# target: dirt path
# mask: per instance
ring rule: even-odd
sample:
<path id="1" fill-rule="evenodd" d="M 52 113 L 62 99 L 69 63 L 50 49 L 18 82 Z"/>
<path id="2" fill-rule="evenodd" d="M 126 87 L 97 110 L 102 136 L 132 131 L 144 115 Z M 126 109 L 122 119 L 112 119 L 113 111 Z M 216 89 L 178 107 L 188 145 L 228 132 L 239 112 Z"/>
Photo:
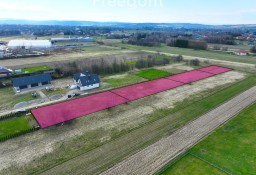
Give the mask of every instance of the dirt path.
<path id="1" fill-rule="evenodd" d="M 141 151 L 127 159 L 118 164 L 100 175 L 125 175 L 129 174 L 144 175 L 148 175 L 153 174 L 169 162 L 173 160 L 178 156 L 197 143 L 203 138 L 209 134 L 218 127 L 229 120 L 236 115 L 242 110 L 250 105 L 256 101 L 256 86 L 255 86 L 222 105 L 197 119 L 180 129 L 169 137 L 163 139 Z"/>

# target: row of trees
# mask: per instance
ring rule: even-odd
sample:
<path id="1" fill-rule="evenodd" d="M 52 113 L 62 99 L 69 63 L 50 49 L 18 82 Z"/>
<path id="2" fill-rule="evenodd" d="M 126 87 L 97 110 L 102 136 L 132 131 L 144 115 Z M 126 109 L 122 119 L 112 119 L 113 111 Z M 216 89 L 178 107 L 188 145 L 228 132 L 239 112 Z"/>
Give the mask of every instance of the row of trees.
<path id="1" fill-rule="evenodd" d="M 220 44 L 233 45 L 237 44 L 235 42 L 234 36 L 230 34 L 216 34 L 214 35 L 208 36 L 204 39 L 207 43 Z"/>
<path id="2" fill-rule="evenodd" d="M 256 45 L 252 47 L 250 51 L 253 53 L 256 53 Z"/>
<path id="3" fill-rule="evenodd" d="M 172 59 L 158 54 L 156 55 L 148 55 L 145 59 L 142 55 L 140 58 L 129 59 L 123 58 L 117 58 L 113 57 L 106 59 L 100 58 L 102 59 L 92 59 L 78 60 L 71 63 L 63 63 L 56 65 L 55 74 L 54 73 L 55 78 L 71 76 L 76 73 L 78 72 L 82 72 L 86 70 L 90 71 L 91 72 L 96 73 L 101 75 L 110 74 L 125 72 L 132 70 L 136 68 L 139 69 L 151 67 L 161 65 L 165 65 L 170 63 L 171 60 Z"/>
<path id="4" fill-rule="evenodd" d="M 185 39 L 170 39 L 168 40 L 167 40 L 166 44 L 169 46 L 173 47 L 188 48 L 202 50 L 206 50 L 208 46 L 206 42 L 202 41 L 191 40 Z"/>

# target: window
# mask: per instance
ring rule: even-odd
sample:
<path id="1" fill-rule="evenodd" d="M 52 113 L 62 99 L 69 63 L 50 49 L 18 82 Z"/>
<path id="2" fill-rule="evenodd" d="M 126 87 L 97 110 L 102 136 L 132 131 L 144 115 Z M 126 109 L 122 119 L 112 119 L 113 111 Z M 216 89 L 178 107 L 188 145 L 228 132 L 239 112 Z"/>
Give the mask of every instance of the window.
<path id="1" fill-rule="evenodd" d="M 46 82 L 42 82 L 42 85 L 48 85 L 50 83 Z"/>
<path id="2" fill-rule="evenodd" d="M 34 83 L 36 84 L 31 84 L 31 87 L 35 87 L 39 86 L 38 83 Z"/>
<path id="3" fill-rule="evenodd" d="M 26 86 L 21 86 L 18 88 L 22 89 L 26 89 L 28 87 Z"/>

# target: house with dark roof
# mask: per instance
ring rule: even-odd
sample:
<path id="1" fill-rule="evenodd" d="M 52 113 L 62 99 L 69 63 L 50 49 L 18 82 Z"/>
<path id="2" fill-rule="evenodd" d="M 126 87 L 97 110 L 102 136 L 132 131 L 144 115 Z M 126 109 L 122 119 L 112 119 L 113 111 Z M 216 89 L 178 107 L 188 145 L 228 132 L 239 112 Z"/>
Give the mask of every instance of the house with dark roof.
<path id="1" fill-rule="evenodd" d="M 11 75 L 13 71 L 12 70 L 5 67 L 1 67 L 0 65 L 0 78 L 3 77 L 7 77 Z"/>
<path id="2" fill-rule="evenodd" d="M 25 77 L 17 78 L 12 79 L 12 82 L 14 90 L 17 93 L 34 88 L 44 88 L 50 85 L 51 85 L 52 78 L 50 74 L 41 74 L 37 75 L 29 76 Z"/>
<path id="3" fill-rule="evenodd" d="M 81 90 L 81 91 L 93 89 L 101 87 L 100 86 L 100 79 L 98 75 L 96 74 L 95 74 L 88 72 L 84 72 L 82 73 L 78 73 L 73 75 L 73 78 L 74 82 L 77 86 L 77 88 Z"/>

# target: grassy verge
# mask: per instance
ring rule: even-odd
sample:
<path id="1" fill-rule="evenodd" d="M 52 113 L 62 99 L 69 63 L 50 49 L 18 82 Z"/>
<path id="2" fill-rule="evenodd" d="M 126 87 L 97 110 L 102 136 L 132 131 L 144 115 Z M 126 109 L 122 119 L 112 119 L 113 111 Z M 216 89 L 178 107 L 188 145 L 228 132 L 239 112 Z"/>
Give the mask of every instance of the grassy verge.
<path id="1" fill-rule="evenodd" d="M 144 81 L 146 80 L 142 78 L 132 74 L 123 74 L 123 75 L 111 77 L 109 79 L 108 77 L 104 78 L 103 79 L 104 82 L 108 83 L 111 87 L 115 88 L 125 86 L 127 85 L 139 83 Z"/>
<path id="2" fill-rule="evenodd" d="M 36 99 L 31 96 L 31 93 L 23 94 L 19 95 L 15 95 L 15 94 L 12 88 L 1 88 L 0 91 L 0 98 L 1 96 L 0 105 L 0 111 L 8 110 L 13 108 L 14 106 L 15 105 L 21 102 L 23 102 L 32 100 Z"/>
<path id="3" fill-rule="evenodd" d="M 196 175 L 225 175 L 227 174 L 218 169 L 199 159 L 190 155 L 188 155 L 183 158 L 177 163 L 173 165 L 173 166 L 161 174 L 164 175 Z"/>
<path id="4" fill-rule="evenodd" d="M 156 79 L 168 76 L 172 75 L 171 74 L 171 73 L 159 70 L 153 69 L 148 69 L 146 70 L 142 70 L 135 74 L 138 76 L 149 80 L 151 80 Z"/>
<path id="5" fill-rule="evenodd" d="M 217 172 L 214 174 L 226 174 L 227 171 L 230 174 L 253 174 L 256 172 L 255 161 L 256 154 L 255 152 L 256 140 L 255 142 L 256 132 L 255 126 L 256 122 L 256 103 L 243 111 L 235 118 L 212 134 L 189 151 L 189 154 L 168 168 L 164 171 L 163 175 L 188 174 L 206 174 L 203 172 Z"/>
<path id="6" fill-rule="evenodd" d="M 35 67 L 30 67 L 21 69 L 22 71 L 22 73 L 32 73 L 42 71 L 46 71 L 51 70 L 53 69 L 49 66 L 37 66 Z"/>
<path id="7" fill-rule="evenodd" d="M 243 91 L 255 85 L 256 81 L 256 77 L 250 77 L 245 80 L 223 89 L 216 89 L 203 93 L 205 96 L 195 97 L 191 97 L 178 104 L 174 109 L 158 110 L 147 116 L 147 121 L 141 123 L 137 126 L 130 129 L 118 130 L 118 128 L 113 128 L 109 130 L 99 129 L 88 132 L 84 135 L 68 140 L 61 142 L 61 143 L 54 152 L 44 156 L 43 158 L 36 160 L 22 170 L 15 170 L 20 174 L 27 174 L 34 173 L 39 174 L 43 172 L 46 174 L 81 174 L 82 172 L 86 174 L 96 174 L 105 170 L 112 166 L 126 157 L 131 155 L 157 141 L 163 137 L 168 135 L 175 131 L 175 130 L 208 111 L 216 107 L 220 104 L 239 94 Z M 110 138 L 110 140 L 102 141 L 101 139 L 107 134 Z M 140 101 L 131 103 L 128 107 L 132 105 L 136 106 L 142 102 Z M 120 108 L 112 110 L 117 110 L 116 113 L 120 113 Z M 110 111 L 109 116 L 114 111 Z M 88 120 L 91 117 L 87 117 Z M 11 171 L 15 171 L 13 168 Z"/>
<path id="8" fill-rule="evenodd" d="M 8 120 L 0 121 L 0 139 L 2 139 L 8 136 L 14 135 L 28 130 L 31 129 L 31 128 L 28 122 L 25 117 L 16 117 L 18 118 L 13 118 Z"/>

